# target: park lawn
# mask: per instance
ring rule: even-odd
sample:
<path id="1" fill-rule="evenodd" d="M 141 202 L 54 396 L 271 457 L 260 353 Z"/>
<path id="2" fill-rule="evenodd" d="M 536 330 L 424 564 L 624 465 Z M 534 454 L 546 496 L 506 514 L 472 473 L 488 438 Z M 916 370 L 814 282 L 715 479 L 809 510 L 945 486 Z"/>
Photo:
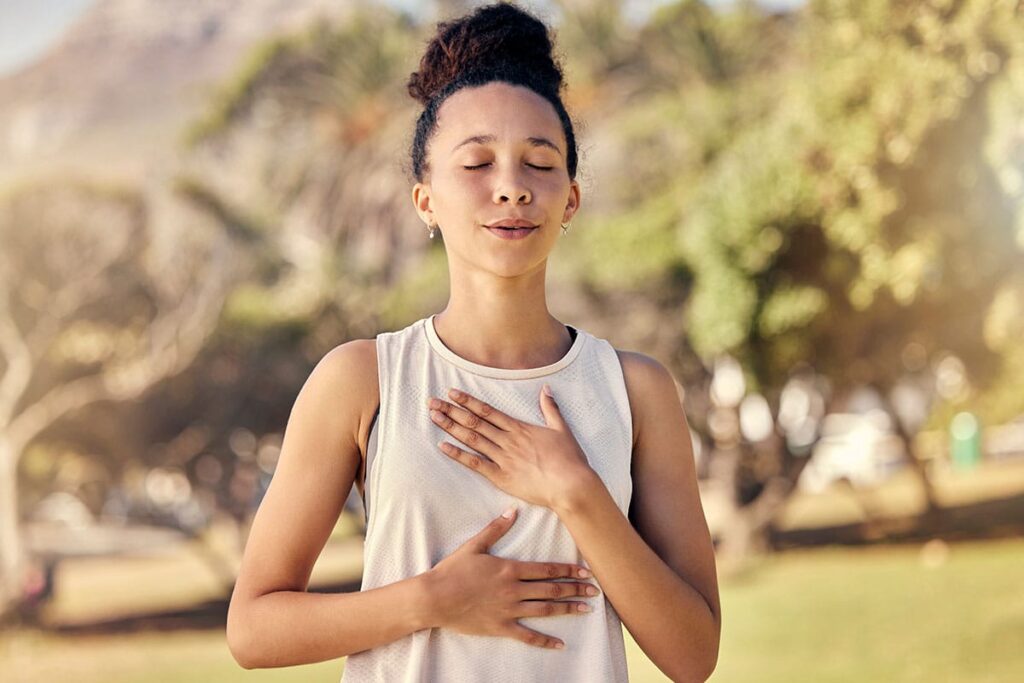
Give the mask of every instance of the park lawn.
<path id="1" fill-rule="evenodd" d="M 836 681 L 914 681 L 971 683 L 1020 681 L 1024 663 L 1024 593 L 1021 589 L 1020 567 L 1024 566 L 1024 539 L 953 544 L 946 561 L 933 567 L 924 562 L 920 546 L 792 550 L 763 560 L 746 578 L 733 579 L 721 586 L 724 618 L 721 656 L 712 683 L 813 681 L 817 683 Z M 64 638 L 29 632 L 0 634 L 0 658 L 6 683 L 73 680 L 77 683 L 173 683 L 189 681 L 241 682 L 246 681 L 338 681 L 342 660 L 284 669 L 246 671 L 236 665 L 226 648 L 222 630 L 135 634 L 130 636 Z M 667 681 L 626 634 L 632 682 Z"/>

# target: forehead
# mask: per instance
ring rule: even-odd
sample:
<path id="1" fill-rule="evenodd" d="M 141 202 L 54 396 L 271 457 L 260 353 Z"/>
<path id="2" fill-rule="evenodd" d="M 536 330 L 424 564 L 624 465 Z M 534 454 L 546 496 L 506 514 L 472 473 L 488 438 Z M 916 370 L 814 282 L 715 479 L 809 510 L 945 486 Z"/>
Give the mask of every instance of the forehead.
<path id="1" fill-rule="evenodd" d="M 463 88 L 447 98 L 438 110 L 436 148 L 443 154 L 454 153 L 453 148 L 472 136 L 486 144 L 492 142 L 496 143 L 528 141 L 528 138 L 545 138 L 555 143 L 560 153 L 564 147 L 564 136 L 560 121 L 551 103 L 530 89 L 499 82 L 494 82 L 478 87 Z"/>

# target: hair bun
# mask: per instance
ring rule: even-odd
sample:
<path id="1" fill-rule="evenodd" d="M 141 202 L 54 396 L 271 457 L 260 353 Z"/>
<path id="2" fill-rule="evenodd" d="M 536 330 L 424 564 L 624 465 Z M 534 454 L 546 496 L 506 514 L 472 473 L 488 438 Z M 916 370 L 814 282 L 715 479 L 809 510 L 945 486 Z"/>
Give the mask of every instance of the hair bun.
<path id="1" fill-rule="evenodd" d="M 420 62 L 418 71 L 412 73 L 407 84 L 409 94 L 425 106 L 449 83 L 464 73 L 481 69 L 505 69 L 526 71 L 557 94 L 561 91 L 563 83 L 563 71 L 552 55 L 552 42 L 545 24 L 533 15 L 507 2 L 500 2 L 481 7 L 472 13 L 452 21 L 438 23 L 436 34 L 427 47 Z"/>

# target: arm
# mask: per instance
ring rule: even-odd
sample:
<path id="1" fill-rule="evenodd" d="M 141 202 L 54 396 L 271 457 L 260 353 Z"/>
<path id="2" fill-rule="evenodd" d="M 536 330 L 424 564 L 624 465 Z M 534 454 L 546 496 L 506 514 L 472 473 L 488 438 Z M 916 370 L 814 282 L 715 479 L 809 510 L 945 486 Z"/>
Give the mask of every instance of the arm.
<path id="1" fill-rule="evenodd" d="M 430 625 L 431 614 L 424 574 L 364 592 L 327 594 L 306 593 L 311 571 L 343 508 L 360 462 L 358 435 L 367 392 L 378 392 L 375 340 L 354 340 L 329 351 L 314 369 L 299 394 L 290 415 L 276 470 L 252 524 L 229 607 L 226 632 L 229 649 L 238 663 L 246 669 L 295 665 L 332 659 L 386 644 Z"/>
<path id="2" fill-rule="evenodd" d="M 676 681 L 706 681 L 717 664 L 721 626 L 721 615 L 712 542 L 700 502 L 689 429 L 671 373 L 656 361 L 639 353 L 620 352 L 634 421 L 638 428 L 633 452 L 634 488 L 632 505 L 636 528 L 622 513 L 597 475 L 590 475 L 555 511 L 569 530 L 608 598 L 640 647 L 662 671 Z"/>

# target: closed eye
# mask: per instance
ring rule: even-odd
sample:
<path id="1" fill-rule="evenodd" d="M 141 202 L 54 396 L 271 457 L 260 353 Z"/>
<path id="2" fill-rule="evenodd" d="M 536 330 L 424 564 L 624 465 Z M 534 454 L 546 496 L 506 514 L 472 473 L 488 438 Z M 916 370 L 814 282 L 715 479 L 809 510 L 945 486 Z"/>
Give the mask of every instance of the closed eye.
<path id="1" fill-rule="evenodd" d="M 474 170 L 479 169 L 490 164 L 486 163 L 474 166 L 462 166 L 467 170 Z M 554 167 L 542 167 L 530 164 L 526 165 L 538 170 L 547 171 L 552 170 Z"/>

